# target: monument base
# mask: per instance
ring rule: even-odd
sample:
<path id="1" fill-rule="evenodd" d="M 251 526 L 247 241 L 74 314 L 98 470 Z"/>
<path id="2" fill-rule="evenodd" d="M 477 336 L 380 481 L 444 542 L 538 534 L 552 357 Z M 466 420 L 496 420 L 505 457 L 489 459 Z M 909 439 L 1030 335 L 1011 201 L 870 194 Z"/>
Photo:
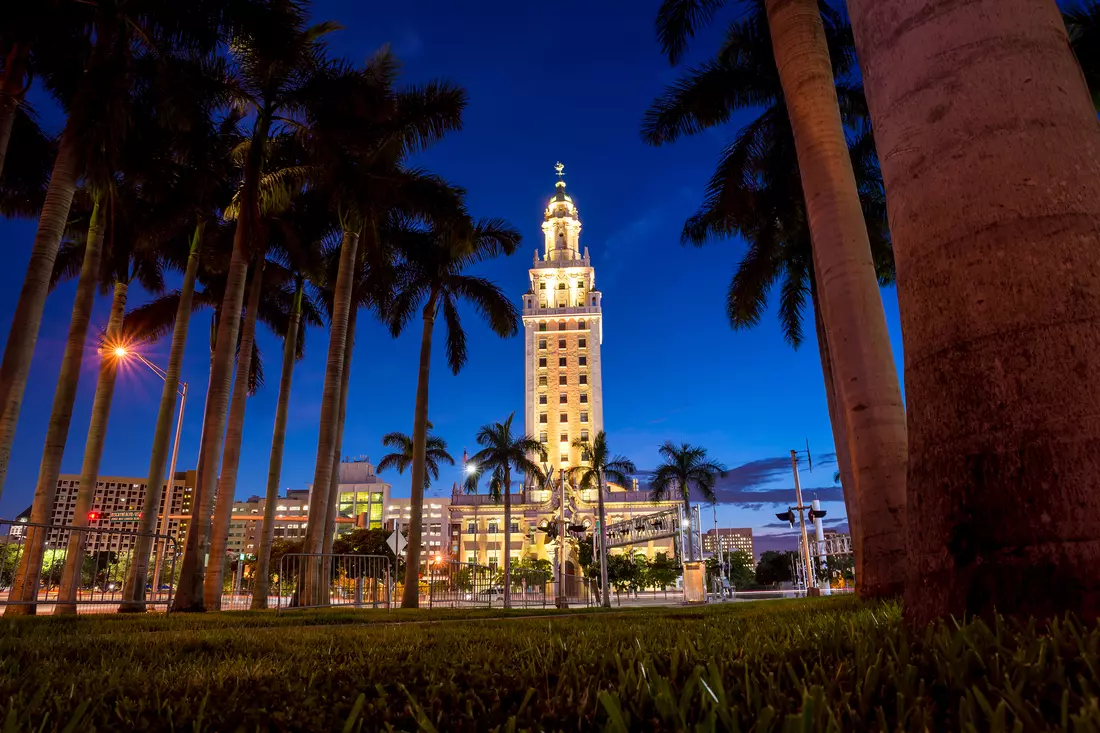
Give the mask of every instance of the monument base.
<path id="1" fill-rule="evenodd" d="M 706 602 L 705 577 L 705 567 L 703 561 L 684 561 L 683 566 L 684 604 L 701 604 Z"/>

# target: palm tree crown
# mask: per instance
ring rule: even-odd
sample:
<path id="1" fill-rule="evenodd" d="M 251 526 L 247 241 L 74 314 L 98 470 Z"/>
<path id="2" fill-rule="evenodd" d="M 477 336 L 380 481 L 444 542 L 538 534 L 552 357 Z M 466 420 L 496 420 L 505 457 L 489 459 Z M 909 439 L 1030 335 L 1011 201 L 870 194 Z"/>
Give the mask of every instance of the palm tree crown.
<path id="1" fill-rule="evenodd" d="M 707 449 L 683 443 L 678 446 L 670 442 L 666 442 L 658 449 L 665 462 L 657 468 L 651 480 L 652 497 L 655 502 L 665 500 L 676 490 L 683 501 L 690 501 L 690 491 L 694 488 L 702 499 L 708 503 L 714 503 L 716 499 L 714 489 L 718 477 L 725 477 L 727 470 L 725 466 L 719 462 L 707 459 Z"/>
<path id="2" fill-rule="evenodd" d="M 515 415 L 514 411 L 506 420 L 481 426 L 475 440 L 483 448 L 469 459 L 469 469 L 465 484 L 467 492 L 475 492 L 481 479 L 486 473 L 490 473 L 489 490 L 495 501 L 499 501 L 513 470 L 540 484 L 544 479 L 544 473 L 533 457 L 545 462 L 547 458 L 547 451 L 544 445 L 532 436 L 514 434 L 512 425 Z"/>
<path id="3" fill-rule="evenodd" d="M 393 468 L 402 474 L 411 466 L 413 459 L 413 441 L 411 436 L 400 432 L 390 432 L 384 436 L 382 441 L 385 446 L 398 449 L 383 457 L 377 466 L 377 471 L 381 472 Z M 452 466 L 456 463 L 447 450 L 446 441 L 438 436 L 428 435 L 425 464 L 426 468 L 424 485 L 425 489 L 429 488 L 431 479 L 439 480 L 439 463 L 446 463 Z M 430 421 L 427 426 L 431 429 L 432 425 Z"/>

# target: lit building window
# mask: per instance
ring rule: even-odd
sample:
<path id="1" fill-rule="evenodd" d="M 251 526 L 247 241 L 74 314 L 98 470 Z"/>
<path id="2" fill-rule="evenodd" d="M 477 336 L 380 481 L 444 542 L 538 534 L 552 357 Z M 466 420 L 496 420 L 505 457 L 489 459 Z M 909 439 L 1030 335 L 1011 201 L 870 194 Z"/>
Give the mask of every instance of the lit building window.
<path id="1" fill-rule="evenodd" d="M 559 349 L 563 349 L 566 348 L 566 340 L 564 339 L 559 339 L 558 344 Z"/>
<path id="2" fill-rule="evenodd" d="M 581 337 L 578 341 L 578 347 L 584 349 L 582 348 L 586 348 L 586 339 Z"/>
<path id="3" fill-rule="evenodd" d="M 588 412 L 581 412 L 580 415 L 580 422 L 583 423 L 587 423 L 588 421 Z"/>

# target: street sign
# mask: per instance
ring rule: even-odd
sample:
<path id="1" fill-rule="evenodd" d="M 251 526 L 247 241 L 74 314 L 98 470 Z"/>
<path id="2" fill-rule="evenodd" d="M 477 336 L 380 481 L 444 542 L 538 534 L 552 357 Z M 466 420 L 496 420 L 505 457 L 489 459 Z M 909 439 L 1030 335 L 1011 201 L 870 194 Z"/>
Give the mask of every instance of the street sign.
<path id="1" fill-rule="evenodd" d="M 112 512 L 109 516 L 110 519 L 114 521 L 138 521 L 141 517 L 141 511 L 125 511 L 123 512 Z"/>
<path id="2" fill-rule="evenodd" d="M 394 531 L 387 540 L 387 544 L 396 556 L 404 552 L 407 545 L 407 540 L 400 532 Z"/>

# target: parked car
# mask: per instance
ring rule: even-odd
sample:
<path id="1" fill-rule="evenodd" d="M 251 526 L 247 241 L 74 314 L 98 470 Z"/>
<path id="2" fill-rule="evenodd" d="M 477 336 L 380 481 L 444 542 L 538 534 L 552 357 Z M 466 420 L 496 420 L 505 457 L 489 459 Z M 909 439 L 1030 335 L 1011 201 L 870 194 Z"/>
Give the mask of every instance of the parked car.
<path id="1" fill-rule="evenodd" d="M 497 587 L 480 591 L 477 595 L 477 600 L 484 603 L 488 603 L 491 607 L 495 601 L 503 604 L 504 597 L 503 588 Z"/>

